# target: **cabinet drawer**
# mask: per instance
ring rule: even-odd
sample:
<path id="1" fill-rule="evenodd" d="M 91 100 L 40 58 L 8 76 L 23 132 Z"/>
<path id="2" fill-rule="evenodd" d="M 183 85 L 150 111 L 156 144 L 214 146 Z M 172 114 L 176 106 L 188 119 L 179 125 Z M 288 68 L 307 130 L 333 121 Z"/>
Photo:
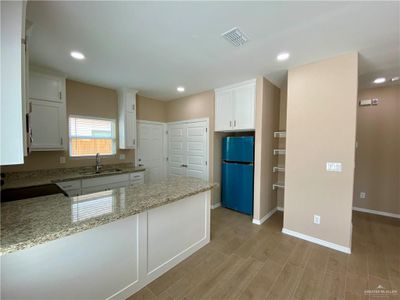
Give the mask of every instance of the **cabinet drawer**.
<path id="1" fill-rule="evenodd" d="M 77 196 L 81 195 L 81 189 L 79 188 L 80 189 L 65 190 L 65 191 L 69 197 Z"/>
<path id="2" fill-rule="evenodd" d="M 115 183 L 124 182 L 128 183 L 129 181 L 129 174 L 119 174 L 121 175 L 106 176 L 94 178 L 87 179 L 83 179 L 82 182 L 82 188 L 100 186 L 104 186 L 109 185 Z"/>
<path id="3" fill-rule="evenodd" d="M 144 181 L 144 172 L 134 172 L 136 173 L 131 173 L 130 176 L 130 180 L 133 181 Z"/>
<path id="4" fill-rule="evenodd" d="M 60 188 L 66 191 L 70 190 L 74 190 L 82 188 L 81 187 L 81 180 L 74 180 L 72 181 L 68 181 L 60 182 L 56 183 Z"/>
<path id="5" fill-rule="evenodd" d="M 129 181 L 122 181 L 124 182 L 119 182 L 102 185 L 87 187 L 82 188 L 82 194 L 87 194 L 114 189 L 116 188 L 125 187 L 129 185 Z"/>

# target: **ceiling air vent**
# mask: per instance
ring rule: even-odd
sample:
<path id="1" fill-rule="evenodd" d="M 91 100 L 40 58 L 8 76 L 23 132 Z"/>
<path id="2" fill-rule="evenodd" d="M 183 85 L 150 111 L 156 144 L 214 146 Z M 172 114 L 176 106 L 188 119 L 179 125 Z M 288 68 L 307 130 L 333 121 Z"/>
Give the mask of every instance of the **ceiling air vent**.
<path id="1" fill-rule="evenodd" d="M 225 39 L 231 43 L 236 47 L 240 46 L 246 43 L 248 40 L 247 36 L 236 27 L 235 27 L 231 29 L 222 34 L 222 35 Z"/>

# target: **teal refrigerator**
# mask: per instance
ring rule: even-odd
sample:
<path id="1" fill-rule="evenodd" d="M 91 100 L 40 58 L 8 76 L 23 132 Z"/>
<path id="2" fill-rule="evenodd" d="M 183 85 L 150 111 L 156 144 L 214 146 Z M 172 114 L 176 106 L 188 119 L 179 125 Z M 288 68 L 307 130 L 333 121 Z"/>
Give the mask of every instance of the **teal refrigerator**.
<path id="1" fill-rule="evenodd" d="M 227 137 L 223 139 L 222 150 L 222 173 L 221 188 L 222 206 L 245 214 L 252 215 L 253 213 L 253 197 L 254 175 L 254 136 L 242 136 L 240 137 Z"/>

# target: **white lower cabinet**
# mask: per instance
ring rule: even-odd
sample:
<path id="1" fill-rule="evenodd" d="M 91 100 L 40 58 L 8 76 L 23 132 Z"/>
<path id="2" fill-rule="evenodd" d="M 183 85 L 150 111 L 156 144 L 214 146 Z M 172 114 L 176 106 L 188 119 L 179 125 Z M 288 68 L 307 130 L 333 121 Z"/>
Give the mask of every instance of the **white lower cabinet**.
<path id="1" fill-rule="evenodd" d="M 98 192 L 112 189 L 116 188 L 125 187 L 131 185 L 138 185 L 144 183 L 144 171 L 139 171 L 141 172 L 137 172 L 126 174 L 122 174 L 106 176 L 84 179 L 75 180 L 56 183 L 68 196 L 74 196 Z"/>
<path id="2" fill-rule="evenodd" d="M 132 216 L 49 242 L 1 256 L 1 299 L 126 299 L 194 253 L 210 241 L 210 190 Z"/>

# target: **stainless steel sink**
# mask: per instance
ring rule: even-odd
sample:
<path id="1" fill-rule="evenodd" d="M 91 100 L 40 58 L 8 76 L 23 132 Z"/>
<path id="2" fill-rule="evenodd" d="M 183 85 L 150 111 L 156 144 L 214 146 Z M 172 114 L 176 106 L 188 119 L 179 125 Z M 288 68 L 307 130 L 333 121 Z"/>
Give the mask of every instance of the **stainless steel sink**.
<path id="1" fill-rule="evenodd" d="M 94 170 L 88 170 L 80 172 L 81 175 L 94 175 L 109 174 L 118 173 L 122 171 L 123 170 L 116 168 L 112 168 L 114 169 L 107 169 L 101 170 L 97 172 Z"/>

